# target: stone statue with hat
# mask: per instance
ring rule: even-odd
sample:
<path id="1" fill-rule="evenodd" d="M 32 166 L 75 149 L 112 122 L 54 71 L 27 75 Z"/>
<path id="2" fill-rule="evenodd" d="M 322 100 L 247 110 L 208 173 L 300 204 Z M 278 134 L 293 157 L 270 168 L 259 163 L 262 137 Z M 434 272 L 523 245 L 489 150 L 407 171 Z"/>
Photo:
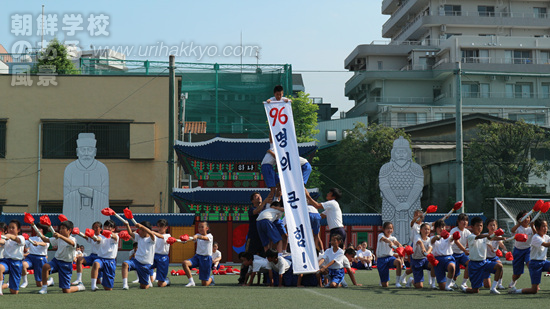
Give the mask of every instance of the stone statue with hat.
<path id="1" fill-rule="evenodd" d="M 423 182 L 424 177 L 422 166 L 412 161 L 412 153 L 409 142 L 402 135 L 394 141 L 391 153 L 391 161 L 383 165 L 379 173 L 379 183 L 382 199 L 382 222 L 389 221 L 393 223 L 394 229 L 394 235 L 401 244 L 405 245 L 409 243 L 410 224 L 415 210 L 420 209 L 420 198 L 422 194 Z"/>
<path id="2" fill-rule="evenodd" d="M 78 159 L 72 162 L 65 168 L 64 177 L 64 189 L 63 212 L 69 220 L 73 221 L 75 227 L 86 228 L 91 228 L 93 222 L 98 221 L 103 222 L 109 218 L 101 214 L 101 210 L 109 206 L 109 175 L 107 167 L 102 163 L 95 159 L 97 151 L 95 135 L 92 133 L 79 133 L 77 141 L 77 146 L 76 150 Z"/>

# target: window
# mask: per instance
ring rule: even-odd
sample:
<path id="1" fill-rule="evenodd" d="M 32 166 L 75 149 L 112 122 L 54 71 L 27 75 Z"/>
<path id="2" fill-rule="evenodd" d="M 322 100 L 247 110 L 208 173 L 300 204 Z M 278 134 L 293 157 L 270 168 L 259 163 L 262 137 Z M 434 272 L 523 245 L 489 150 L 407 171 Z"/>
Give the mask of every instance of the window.
<path id="1" fill-rule="evenodd" d="M 546 99 L 550 98 L 550 84 L 547 83 L 543 83 L 541 86 L 541 94 L 540 98 L 544 98 Z"/>
<path id="2" fill-rule="evenodd" d="M 453 113 L 435 113 L 434 116 L 434 120 L 436 121 L 446 119 L 450 119 L 455 117 L 455 114 Z"/>
<path id="3" fill-rule="evenodd" d="M 533 96 L 532 90 L 533 88 L 531 83 L 519 83 L 515 84 L 515 98 L 532 98 Z"/>
<path id="4" fill-rule="evenodd" d="M 545 125 L 546 123 L 545 118 L 546 118 L 545 114 L 509 114 L 509 119 L 517 121 L 520 120 L 524 120 L 526 123 L 540 125 Z"/>
<path id="5" fill-rule="evenodd" d="M 415 113 L 399 113 L 397 114 L 398 118 L 398 125 L 413 125 L 417 124 L 417 114 Z"/>
<path id="6" fill-rule="evenodd" d="M 480 97 L 483 98 L 490 98 L 490 84 L 485 83 L 481 83 L 480 86 Z"/>
<path id="7" fill-rule="evenodd" d="M 337 140 L 337 131 L 335 130 L 327 130 L 326 133 L 326 138 L 327 142 L 333 142 Z"/>
<path id="8" fill-rule="evenodd" d="M 427 113 L 418 113 L 417 116 L 417 120 L 418 124 L 426 123 L 427 121 Z"/>
<path id="9" fill-rule="evenodd" d="M 466 83 L 462 84 L 462 96 L 465 98 L 478 98 L 480 94 L 480 85 L 476 83 Z"/>
<path id="10" fill-rule="evenodd" d="M 514 60 L 514 64 L 532 64 L 532 52 L 529 50 L 514 50 L 513 55 Z"/>
<path id="11" fill-rule="evenodd" d="M 1 121 L 0 119 L 0 158 L 5 158 L 6 152 L 6 121 Z"/>
<path id="12" fill-rule="evenodd" d="M 379 61 L 377 62 L 378 66 L 378 70 L 383 70 L 383 61 Z"/>
<path id="13" fill-rule="evenodd" d="M 547 8 L 545 7 L 534 7 L 533 10 L 535 17 L 536 18 L 546 18 L 548 17 L 547 12 Z"/>
<path id="14" fill-rule="evenodd" d="M 539 64 L 550 64 L 550 52 L 548 51 L 541 51 L 540 54 Z"/>
<path id="15" fill-rule="evenodd" d="M 514 84 L 506 84 L 505 87 L 505 97 L 508 98 L 514 98 Z"/>
<path id="16" fill-rule="evenodd" d="M 478 10 L 479 16 L 486 17 L 494 17 L 495 15 L 495 7 L 493 6 L 478 6 Z"/>
<path id="17" fill-rule="evenodd" d="M 465 49 L 467 50 L 462 50 L 462 63 L 489 63 L 490 61 L 489 54 L 489 50 L 471 50 Z"/>
<path id="18" fill-rule="evenodd" d="M 537 149 L 532 148 L 531 151 L 531 157 L 537 160 L 538 161 L 546 161 L 550 160 L 550 149 L 543 148 Z"/>
<path id="19" fill-rule="evenodd" d="M 461 5 L 444 5 L 444 8 L 445 16 L 461 16 Z"/>
<path id="20" fill-rule="evenodd" d="M 96 159 L 129 159 L 130 151 L 130 123 L 84 122 L 45 122 L 43 125 L 43 145 L 42 154 L 43 158 L 52 159 L 71 159 L 77 157 L 76 152 L 78 134 L 86 132 L 94 133 L 97 141 L 96 147 L 97 149 Z"/>

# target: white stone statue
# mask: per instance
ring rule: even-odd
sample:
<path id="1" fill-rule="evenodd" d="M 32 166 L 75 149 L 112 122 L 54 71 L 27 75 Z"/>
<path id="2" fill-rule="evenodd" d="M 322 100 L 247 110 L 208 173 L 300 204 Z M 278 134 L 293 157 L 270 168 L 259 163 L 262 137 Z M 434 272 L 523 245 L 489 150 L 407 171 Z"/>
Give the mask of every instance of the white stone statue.
<path id="1" fill-rule="evenodd" d="M 109 176 L 107 167 L 102 163 L 96 160 L 95 157 L 97 152 L 95 135 L 92 133 L 80 133 L 77 140 L 77 153 L 78 159 L 70 163 L 66 168 L 64 174 L 64 189 L 63 212 L 75 225 L 81 229 L 90 228 L 95 221 L 103 222 L 109 218 L 101 214 L 101 210 L 109 206 Z"/>
<path id="2" fill-rule="evenodd" d="M 394 229 L 393 234 L 402 245 L 409 244 L 410 222 L 412 220 L 414 211 L 420 208 L 420 198 L 422 193 L 423 183 L 423 171 L 420 165 L 412 161 L 412 152 L 408 141 L 401 136 L 393 142 L 393 148 L 391 152 L 391 161 L 383 165 L 379 173 L 379 183 L 382 199 L 382 222 L 389 221 L 393 223 Z"/>

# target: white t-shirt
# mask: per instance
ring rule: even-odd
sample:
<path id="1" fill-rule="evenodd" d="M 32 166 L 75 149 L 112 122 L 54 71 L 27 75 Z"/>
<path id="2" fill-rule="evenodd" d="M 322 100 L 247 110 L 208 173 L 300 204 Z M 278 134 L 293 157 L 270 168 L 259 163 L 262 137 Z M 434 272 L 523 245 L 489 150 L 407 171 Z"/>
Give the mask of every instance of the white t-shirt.
<path id="1" fill-rule="evenodd" d="M 335 228 L 344 227 L 343 225 L 342 214 L 340 207 L 337 201 L 335 200 L 331 200 L 321 203 L 321 204 L 325 210 L 323 213 L 326 215 L 327 223 L 329 227 L 330 230 Z"/>
<path id="2" fill-rule="evenodd" d="M 267 151 L 261 163 L 261 165 L 268 164 L 274 166 L 276 165 L 276 161 L 275 157 L 268 152 Z M 274 151 L 274 147 L 272 143 L 270 143 L 270 150 Z"/>
<path id="3" fill-rule="evenodd" d="M 250 266 L 248 271 L 249 273 L 256 272 L 263 272 L 267 271 L 267 268 L 268 260 L 257 255 L 254 255 L 254 259 L 251 268 Z"/>
<path id="4" fill-rule="evenodd" d="M 26 246 L 29 250 L 28 253 L 34 255 L 43 256 L 47 256 L 48 248 L 49 245 L 44 246 L 38 245 L 33 245 L 30 241 L 26 241 Z M 40 237 L 36 236 L 33 236 L 28 239 L 37 242 L 43 242 L 43 241 Z"/>
<path id="5" fill-rule="evenodd" d="M 462 231 L 456 227 L 454 227 L 450 232 L 451 236 L 452 236 L 454 232 L 458 231 L 460 233 L 461 237 L 458 241 L 461 243 L 464 248 L 468 248 L 468 238 L 471 234 L 471 232 L 467 229 L 466 228 Z M 458 254 L 465 253 L 461 250 L 460 250 L 456 244 L 456 241 L 452 243 L 452 250 L 454 254 Z"/>
<path id="6" fill-rule="evenodd" d="M 276 221 L 276 220 L 280 219 L 284 212 L 268 206 L 266 206 L 266 208 L 261 212 L 256 220 L 257 221 L 263 220 L 266 219 L 272 222 Z"/>
<path id="7" fill-rule="evenodd" d="M 5 249 L 3 244 L 0 244 L 0 259 L 1 261 L 4 257 L 4 249 Z"/>
<path id="8" fill-rule="evenodd" d="M 378 243 L 376 251 L 376 255 L 380 258 L 391 256 L 394 254 L 393 250 L 391 247 L 391 245 L 385 242 L 381 241 L 381 238 L 386 236 L 383 234 L 385 233 L 379 233 L 378 238 Z M 392 242 L 397 241 L 396 237 L 392 236 L 388 237 L 390 238 L 386 237 L 387 238 Z"/>
<path id="9" fill-rule="evenodd" d="M 432 248 L 430 236 L 429 238 L 428 236 L 426 240 L 422 239 L 421 235 L 417 234 L 413 241 L 413 251 L 412 258 L 415 259 L 419 260 L 424 258 L 425 256 L 422 250 L 422 246 L 418 245 L 418 241 L 421 241 L 424 246 L 424 247 L 427 252 L 431 246 Z"/>
<path id="10" fill-rule="evenodd" d="M 203 236 L 209 237 L 208 238 L 208 240 L 197 239 L 197 245 L 196 254 L 206 256 L 210 256 L 212 255 L 212 251 L 213 235 L 209 233 L 208 234 Z"/>
<path id="11" fill-rule="evenodd" d="M 216 252 L 213 252 L 212 257 L 213 262 L 215 259 L 220 258 L 222 257 L 222 253 L 218 250 L 214 251 Z"/>
<path id="12" fill-rule="evenodd" d="M 278 260 L 277 264 L 268 261 L 266 268 L 267 270 L 271 270 L 270 269 L 275 271 L 280 275 L 284 274 L 290 267 L 291 266 L 291 262 L 280 256 L 278 256 Z"/>
<path id="13" fill-rule="evenodd" d="M 315 213 L 319 214 L 318 209 L 311 205 L 308 205 L 308 212 L 311 213 Z"/>
<path id="14" fill-rule="evenodd" d="M 154 252 L 155 241 L 149 237 L 141 238 L 137 232 L 134 233 L 134 238 L 138 245 L 135 256 L 135 259 L 142 264 L 153 264 L 155 250 Z"/>
<path id="15" fill-rule="evenodd" d="M 170 248 L 170 244 L 166 242 L 171 235 L 169 234 L 163 234 L 163 238 L 157 237 L 155 237 L 155 254 L 168 255 L 169 253 Z"/>
<path id="16" fill-rule="evenodd" d="M 343 268 L 343 263 L 344 263 L 343 259 L 347 259 L 344 254 L 344 252 L 340 247 L 336 252 L 331 248 L 330 248 L 325 251 L 323 258 L 327 264 L 333 261 L 335 261 L 332 265 L 327 268 L 331 269 L 339 269 Z"/>
<path id="17" fill-rule="evenodd" d="M 415 222 L 411 228 L 410 231 L 410 243 L 412 243 L 416 242 L 415 239 L 418 234 L 419 236 L 420 231 L 420 227 L 421 225 Z"/>
<path id="18" fill-rule="evenodd" d="M 348 258 L 344 255 L 343 264 L 343 268 L 351 268 L 351 264 Z"/>
<path id="19" fill-rule="evenodd" d="M 487 258 L 492 258 L 496 257 L 496 251 L 499 250 L 499 245 L 501 241 L 494 240 L 492 241 L 488 241 L 487 244 Z M 491 245 L 492 249 L 488 247 Z"/>
<path id="20" fill-rule="evenodd" d="M 306 165 L 304 164 L 308 163 L 308 160 L 302 157 L 299 157 L 300 163 L 301 166 Z"/>
<path id="21" fill-rule="evenodd" d="M 6 240 L 4 247 L 4 259 L 23 260 L 24 258 L 24 253 L 25 239 L 22 235 L 18 235 L 17 237 L 20 241 L 20 243 L 15 242 L 17 241 L 11 240 Z"/>
<path id="22" fill-rule="evenodd" d="M 99 236 L 101 240 L 100 246 L 100 250 L 98 256 L 105 259 L 116 259 L 118 251 L 118 242 L 119 238 L 118 237 L 116 241 L 112 237 L 110 238 L 106 238 L 105 236 L 101 235 Z M 115 233 L 112 234 L 116 235 Z"/>
<path id="23" fill-rule="evenodd" d="M 361 250 L 357 250 L 356 252 L 356 256 L 359 257 L 363 258 L 370 257 L 372 256 L 372 252 L 368 249 L 365 249 L 365 251 Z"/>
<path id="24" fill-rule="evenodd" d="M 476 239 L 477 235 L 471 234 L 467 238 L 469 250 L 469 256 L 470 260 L 477 261 L 482 261 L 486 259 L 487 257 L 487 247 L 488 239 L 486 238 Z"/>
<path id="25" fill-rule="evenodd" d="M 550 236 L 546 235 L 545 234 L 542 238 L 540 235 L 536 234 L 532 237 L 531 244 L 530 260 L 546 260 L 547 258 L 547 253 L 548 247 L 545 247 L 541 245 L 545 242 L 550 242 Z"/>
<path id="26" fill-rule="evenodd" d="M 282 98 L 281 96 L 281 100 L 277 101 L 275 97 L 274 96 L 269 99 L 270 101 L 271 99 L 271 103 L 278 102 L 284 102 L 285 99 L 289 101 L 284 103 L 289 103 L 292 101 L 287 98 L 283 96 Z"/>
<path id="27" fill-rule="evenodd" d="M 521 242 L 515 241 L 515 245 L 514 243 L 515 248 L 520 249 L 526 249 L 530 247 L 531 246 L 531 242 L 533 235 L 533 231 L 531 227 L 524 228 L 524 227 L 520 225 L 517 229 L 515 234 L 527 234 L 528 238 L 529 239 L 525 242 Z"/>
<path id="28" fill-rule="evenodd" d="M 71 263 L 72 263 L 76 255 L 76 244 L 77 246 L 76 240 L 72 235 L 68 238 L 73 241 L 74 245 L 72 246 L 63 240 L 62 239 L 50 238 L 50 242 L 53 246 L 57 246 L 57 250 L 55 254 L 55 258 L 60 261 Z"/>
<path id="29" fill-rule="evenodd" d="M 450 238 L 444 239 L 442 238 L 436 241 L 435 242 L 432 246 L 433 248 L 432 252 L 434 256 L 445 256 L 452 255 L 453 253 L 451 246 L 451 236 L 448 237 Z"/>
<path id="30" fill-rule="evenodd" d="M 88 238 L 87 241 L 90 244 L 91 248 L 91 254 L 94 254 L 99 255 L 101 245 L 102 244 L 98 243 L 91 238 Z M 96 235 L 96 237 L 99 237 L 99 235 Z"/>

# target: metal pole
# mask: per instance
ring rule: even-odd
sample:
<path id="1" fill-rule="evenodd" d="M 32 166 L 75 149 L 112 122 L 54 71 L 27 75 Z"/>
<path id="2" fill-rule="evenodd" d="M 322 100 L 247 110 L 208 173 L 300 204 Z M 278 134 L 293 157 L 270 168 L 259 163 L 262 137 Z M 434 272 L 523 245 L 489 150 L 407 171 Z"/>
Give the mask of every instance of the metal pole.
<path id="1" fill-rule="evenodd" d="M 175 56 L 170 54 L 169 59 L 169 125 L 168 129 L 169 133 L 168 166 L 168 209 L 168 213 L 174 213 L 174 200 L 172 196 L 171 192 L 174 186 L 174 131 L 175 123 L 174 110 L 176 105 L 175 90 Z"/>
<path id="2" fill-rule="evenodd" d="M 36 213 L 40 213 L 40 190 L 41 162 L 41 148 L 42 128 L 41 123 L 39 123 L 38 128 L 38 160 L 37 165 L 38 163 L 37 170 L 37 189 L 36 208 Z"/>
<path id="3" fill-rule="evenodd" d="M 219 121 L 218 117 L 219 117 L 218 113 L 219 113 L 218 98 L 219 78 L 218 74 L 219 68 L 219 64 L 215 63 L 217 64 L 214 64 L 215 74 L 215 133 L 217 134 L 221 133 L 219 131 Z"/>
<path id="4" fill-rule="evenodd" d="M 456 78 L 456 121 L 456 187 L 456 201 L 464 201 L 464 187 L 463 154 L 463 143 L 462 120 L 462 104 L 461 81 L 461 62 L 457 62 L 456 72 L 455 70 Z M 461 210 L 464 214 L 466 208 L 462 206 Z"/>

